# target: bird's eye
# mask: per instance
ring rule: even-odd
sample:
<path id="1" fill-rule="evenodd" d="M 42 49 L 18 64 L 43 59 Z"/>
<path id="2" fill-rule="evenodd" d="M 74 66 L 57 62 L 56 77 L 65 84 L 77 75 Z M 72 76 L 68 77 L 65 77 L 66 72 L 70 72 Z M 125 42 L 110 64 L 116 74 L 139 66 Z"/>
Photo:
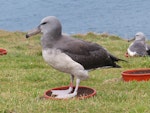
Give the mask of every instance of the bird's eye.
<path id="1" fill-rule="evenodd" d="M 44 25 L 48 22 L 44 22 L 42 23 L 40 24 L 43 25 Z"/>

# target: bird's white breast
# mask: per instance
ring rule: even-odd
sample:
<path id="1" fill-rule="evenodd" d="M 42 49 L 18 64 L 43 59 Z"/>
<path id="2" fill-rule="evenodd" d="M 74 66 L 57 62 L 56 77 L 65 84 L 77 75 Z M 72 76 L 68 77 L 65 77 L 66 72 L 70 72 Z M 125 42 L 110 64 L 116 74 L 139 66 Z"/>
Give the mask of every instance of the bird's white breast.
<path id="1" fill-rule="evenodd" d="M 56 69 L 60 71 L 61 71 L 72 74 L 75 73 L 76 70 L 84 70 L 83 66 L 71 59 L 69 56 L 62 52 L 58 49 L 45 49 L 43 50 L 42 51 L 42 55 L 45 61 L 50 65 Z"/>
<path id="2" fill-rule="evenodd" d="M 136 56 L 137 54 L 137 52 L 135 52 L 131 51 L 128 47 L 127 51 L 130 56 Z"/>

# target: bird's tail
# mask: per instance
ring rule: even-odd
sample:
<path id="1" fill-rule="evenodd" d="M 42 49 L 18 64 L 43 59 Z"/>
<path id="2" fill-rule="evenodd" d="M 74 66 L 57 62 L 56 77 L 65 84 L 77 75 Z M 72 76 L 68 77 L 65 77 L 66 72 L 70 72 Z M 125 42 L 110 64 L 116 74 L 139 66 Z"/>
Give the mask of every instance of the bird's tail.
<path id="1" fill-rule="evenodd" d="M 121 66 L 117 65 L 115 62 L 121 61 L 126 62 L 127 62 L 127 61 L 116 57 L 111 54 L 110 55 L 110 56 L 113 62 L 114 62 L 114 66 L 113 67 L 117 68 L 121 68 Z"/>
<path id="2" fill-rule="evenodd" d="M 116 57 L 111 54 L 109 54 L 112 60 L 118 62 L 118 61 L 122 61 L 127 62 L 127 61 Z"/>

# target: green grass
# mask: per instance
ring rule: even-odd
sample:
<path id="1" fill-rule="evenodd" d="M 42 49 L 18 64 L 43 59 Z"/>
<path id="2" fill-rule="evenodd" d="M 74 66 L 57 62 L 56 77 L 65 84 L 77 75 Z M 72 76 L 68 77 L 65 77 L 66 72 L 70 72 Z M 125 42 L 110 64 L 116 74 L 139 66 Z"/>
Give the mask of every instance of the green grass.
<path id="1" fill-rule="evenodd" d="M 99 69 L 89 72 L 89 79 L 80 83 L 83 86 L 88 86 L 93 88 L 97 90 L 97 95 L 93 98 L 82 100 L 77 100 L 73 99 L 67 100 L 51 100 L 39 99 L 43 95 L 45 91 L 51 88 L 68 85 L 69 83 L 70 76 L 64 73 L 62 73 L 52 68 L 45 63 L 41 55 L 40 36 L 38 35 L 29 39 L 25 39 L 25 33 L 19 32 L 12 32 L 0 31 L 0 48 L 4 48 L 8 50 L 8 54 L 4 56 L 0 56 L 0 113 L 74 113 L 72 112 L 79 113 L 150 113 L 150 82 L 124 82 L 118 79 L 121 77 L 121 72 L 128 69 L 143 68 L 149 68 L 150 66 L 149 62 L 150 58 L 148 57 L 140 57 L 128 58 L 124 57 L 126 50 L 130 43 L 127 42 L 116 36 L 111 36 L 107 34 L 98 35 L 91 33 L 86 34 L 88 35 L 74 35 L 75 38 L 80 38 L 84 40 L 95 42 L 103 46 L 114 55 L 119 57 L 128 61 L 128 63 L 124 62 L 117 63 L 123 67 L 121 68 Z"/>

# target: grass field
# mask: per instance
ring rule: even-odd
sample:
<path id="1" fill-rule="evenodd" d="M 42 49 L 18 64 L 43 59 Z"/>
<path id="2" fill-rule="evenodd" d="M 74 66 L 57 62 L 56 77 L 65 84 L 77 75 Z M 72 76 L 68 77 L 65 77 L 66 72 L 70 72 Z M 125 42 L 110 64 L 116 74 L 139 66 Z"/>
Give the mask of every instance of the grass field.
<path id="1" fill-rule="evenodd" d="M 150 57 L 142 57 L 126 58 L 124 55 L 126 50 L 130 43 L 127 42 L 120 38 L 115 36 L 104 35 L 98 35 L 91 33 L 86 34 L 88 35 L 74 35 L 75 38 L 80 38 L 84 40 L 95 42 L 103 46 L 114 55 L 118 57 L 128 61 L 128 63 L 124 62 L 118 62 L 118 64 L 123 67 L 121 68 L 99 69 L 89 72 L 89 79 L 85 81 L 82 81 L 80 85 L 84 86 L 88 86 L 96 89 L 97 93 L 95 97 L 83 100 L 77 100 L 73 99 L 67 100 L 51 100 L 39 99 L 43 95 L 45 91 L 52 88 L 61 86 L 65 86 L 69 84 L 70 76 L 64 73 L 62 73 L 52 68 L 45 63 L 41 55 L 40 35 L 35 36 L 28 39 L 25 38 L 25 33 L 19 32 L 14 32 L 0 31 L 0 48 L 4 48 L 8 50 L 8 54 L 0 57 L 0 113 L 150 113 L 150 82 L 124 82 L 120 80 L 121 76 L 121 72 L 128 69 L 143 68 L 150 68 Z"/>

